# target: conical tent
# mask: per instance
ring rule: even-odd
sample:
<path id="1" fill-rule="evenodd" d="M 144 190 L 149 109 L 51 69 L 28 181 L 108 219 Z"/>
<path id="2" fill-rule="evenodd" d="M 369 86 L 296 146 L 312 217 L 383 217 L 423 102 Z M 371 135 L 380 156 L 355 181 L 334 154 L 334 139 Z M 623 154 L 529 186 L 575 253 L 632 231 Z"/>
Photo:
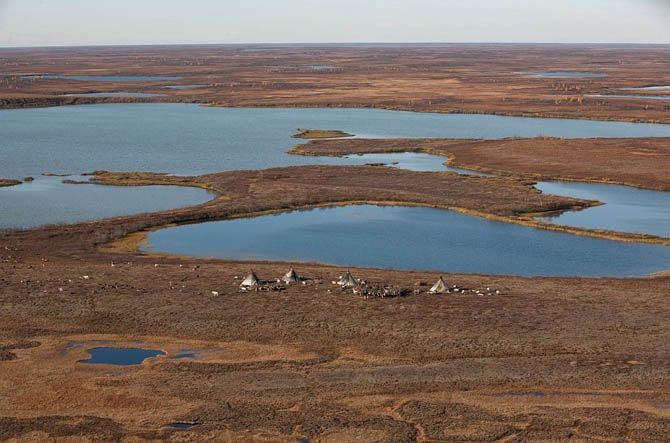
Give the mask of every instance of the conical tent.
<path id="1" fill-rule="evenodd" d="M 246 288 L 247 287 L 252 287 L 260 285 L 260 280 L 254 272 L 255 271 L 251 270 L 250 273 L 243 281 L 240 285 L 240 287 Z"/>
<path id="2" fill-rule="evenodd" d="M 357 281 L 349 271 L 346 271 L 348 272 L 339 279 L 338 284 L 339 285 L 345 288 L 349 288 L 358 286 L 358 282 Z"/>
<path id="3" fill-rule="evenodd" d="M 282 281 L 288 284 L 289 283 L 297 283 L 301 281 L 301 277 L 297 274 L 293 268 L 291 267 L 289 271 L 282 277 Z"/>
<path id="4" fill-rule="evenodd" d="M 448 288 L 443 278 L 441 276 L 438 281 L 433 286 L 430 290 L 429 292 L 435 294 L 439 294 L 443 293 L 448 292 Z"/>

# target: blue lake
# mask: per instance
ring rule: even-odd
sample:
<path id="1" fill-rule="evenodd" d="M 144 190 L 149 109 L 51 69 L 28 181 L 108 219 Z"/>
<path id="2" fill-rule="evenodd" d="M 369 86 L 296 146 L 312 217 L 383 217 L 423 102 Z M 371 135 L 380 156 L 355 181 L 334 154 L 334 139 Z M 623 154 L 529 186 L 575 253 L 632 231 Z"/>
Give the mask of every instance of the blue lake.
<path id="1" fill-rule="evenodd" d="M 89 184 L 79 185 L 62 183 L 63 177 L 36 177 L 34 181 L 15 186 L 0 188 L 0 228 L 26 228 L 49 224 L 70 223 L 136 213 L 152 212 L 202 203 L 212 199 L 213 195 L 202 189 L 185 187 L 163 186 L 129 187 L 102 186 Z M 75 179 L 79 177 L 65 177 Z"/>
<path id="2" fill-rule="evenodd" d="M 120 366 L 139 365 L 149 358 L 165 355 L 164 351 L 136 348 L 125 348 L 103 347 L 88 349 L 87 352 L 92 356 L 88 359 L 79 361 L 80 363 L 93 364 L 120 365 Z"/>
<path id="3" fill-rule="evenodd" d="M 308 65 L 307 67 L 310 69 L 318 71 L 325 70 L 327 70 L 340 69 L 335 66 L 331 65 Z"/>
<path id="4" fill-rule="evenodd" d="M 552 223 L 589 229 L 603 229 L 633 233 L 650 234 L 670 238 L 670 192 L 651 191 L 624 186 L 588 183 L 568 182 L 542 182 L 535 186 L 542 191 L 549 194 L 566 195 L 587 200 L 596 200 L 607 204 L 579 211 L 569 211 L 554 217 L 544 217 L 539 219 Z"/>
<path id="5" fill-rule="evenodd" d="M 161 88 L 165 89 L 176 90 L 180 90 L 193 89 L 207 86 L 208 85 L 200 84 L 196 84 L 194 85 L 174 85 L 164 86 Z"/>
<path id="6" fill-rule="evenodd" d="M 63 96 L 74 97 L 122 97 L 141 98 L 145 98 L 162 96 L 166 94 L 147 93 L 125 92 L 93 92 L 91 93 L 84 93 L 66 94 Z"/>
<path id="7" fill-rule="evenodd" d="M 241 260 L 314 261 L 345 266 L 356 266 L 443 271 L 461 273 L 563 276 L 577 275 L 592 276 L 629 276 L 644 275 L 670 269 L 670 248 L 657 245 L 626 243 L 548 231 L 474 217 L 451 211 L 426 208 L 359 205 L 283 213 L 254 218 L 220 221 L 166 228 L 149 234 L 148 242 L 142 251 Z"/>
<path id="8" fill-rule="evenodd" d="M 20 77 L 25 80 L 62 80 L 79 81 L 102 82 L 141 82 L 168 81 L 179 80 L 181 77 L 169 76 L 135 76 L 113 75 L 67 75 L 45 74 L 33 75 Z"/>
<path id="9" fill-rule="evenodd" d="M 666 90 L 670 91 L 670 86 L 647 86 L 645 87 L 624 88 L 621 89 L 626 90 L 634 91 L 636 90 L 657 91 L 666 91 Z"/>
<path id="10" fill-rule="evenodd" d="M 594 95 L 588 95 L 588 97 L 596 98 L 617 99 L 632 99 L 653 100 L 670 100 L 670 95 L 663 96 L 643 95 L 621 95 L 599 94 Z"/>
<path id="11" fill-rule="evenodd" d="M 530 73 L 533 77 L 542 78 L 600 78 L 607 77 L 607 74 L 590 72 L 566 71 L 549 71 L 545 72 L 538 72 Z"/>
<path id="12" fill-rule="evenodd" d="M 29 175 L 36 176 L 44 172 L 78 173 L 101 169 L 122 171 L 137 170 L 188 174 L 306 164 L 348 164 L 349 160 L 341 158 L 321 158 L 293 156 L 285 152 L 298 141 L 290 137 L 299 127 L 343 130 L 361 137 L 398 138 L 491 138 L 549 136 L 572 138 L 597 137 L 670 137 L 670 125 L 559 119 L 542 119 L 483 115 L 431 114 L 365 109 L 244 109 L 203 107 L 190 104 L 103 104 L 32 109 L 0 110 L 0 178 L 19 178 Z"/>

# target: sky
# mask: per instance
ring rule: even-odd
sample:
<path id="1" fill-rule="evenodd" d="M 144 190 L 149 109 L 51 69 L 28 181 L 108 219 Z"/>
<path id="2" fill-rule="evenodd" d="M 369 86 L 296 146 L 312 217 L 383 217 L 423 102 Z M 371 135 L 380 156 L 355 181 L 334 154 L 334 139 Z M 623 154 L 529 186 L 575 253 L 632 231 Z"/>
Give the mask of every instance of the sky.
<path id="1" fill-rule="evenodd" d="M 426 42 L 541 42 L 574 43 L 670 43 L 670 0 L 112 0 L 0 0 L 0 46 L 53 46 L 147 44 L 240 43 Z"/>

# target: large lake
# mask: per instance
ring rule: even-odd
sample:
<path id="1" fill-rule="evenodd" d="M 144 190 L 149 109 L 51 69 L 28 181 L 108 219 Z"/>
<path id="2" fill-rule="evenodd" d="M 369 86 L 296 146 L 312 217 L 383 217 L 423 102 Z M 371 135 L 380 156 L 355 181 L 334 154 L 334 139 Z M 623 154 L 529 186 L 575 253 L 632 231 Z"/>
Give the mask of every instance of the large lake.
<path id="1" fill-rule="evenodd" d="M 444 271 L 462 273 L 563 276 L 579 275 L 590 276 L 639 276 L 670 269 L 670 248 L 662 246 L 619 242 L 548 231 L 483 219 L 445 210 L 409 207 L 385 207 L 362 205 L 291 212 L 248 219 L 238 219 L 167 228 L 150 233 L 144 251 L 241 260 L 313 261 L 338 265 Z"/>
<path id="2" fill-rule="evenodd" d="M 286 150 L 299 141 L 289 138 L 299 127 L 342 130 L 363 137 L 389 137 L 502 138 L 515 136 L 530 137 L 543 135 L 572 138 L 595 137 L 651 137 L 670 136 L 670 125 L 588 121 L 582 120 L 522 118 L 484 115 L 456 115 L 417 113 L 364 109 L 241 109 L 203 107 L 189 104 L 104 104 L 0 111 L 0 178 L 16 178 L 48 172 L 63 173 L 79 173 L 99 169 L 127 171 L 140 170 L 190 174 L 240 169 L 258 169 L 277 166 L 320 163 L 347 164 L 347 159 L 320 159 L 287 155 Z"/>

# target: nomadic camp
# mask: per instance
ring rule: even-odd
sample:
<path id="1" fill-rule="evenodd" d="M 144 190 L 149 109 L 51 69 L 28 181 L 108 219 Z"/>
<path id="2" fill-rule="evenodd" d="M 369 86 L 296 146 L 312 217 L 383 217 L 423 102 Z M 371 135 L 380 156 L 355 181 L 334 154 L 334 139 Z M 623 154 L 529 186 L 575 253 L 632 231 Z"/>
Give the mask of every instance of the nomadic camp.
<path id="1" fill-rule="evenodd" d="M 249 275 L 244 279 L 240 285 L 241 288 L 245 289 L 252 288 L 260 286 L 261 282 L 253 270 L 251 270 Z"/>
<path id="2" fill-rule="evenodd" d="M 283 276 L 281 280 L 285 283 L 288 284 L 294 283 L 298 283 L 302 281 L 302 279 L 296 272 L 292 266 L 287 273 Z"/>
<path id="3" fill-rule="evenodd" d="M 359 284 L 357 279 L 353 277 L 353 276 L 348 270 L 339 280 L 337 283 L 340 286 L 344 288 L 350 288 L 357 287 Z"/>
<path id="4" fill-rule="evenodd" d="M 441 276 L 439 279 L 432 287 L 429 291 L 429 293 L 434 294 L 439 294 L 448 293 L 449 291 L 447 286 L 443 278 Z"/>

